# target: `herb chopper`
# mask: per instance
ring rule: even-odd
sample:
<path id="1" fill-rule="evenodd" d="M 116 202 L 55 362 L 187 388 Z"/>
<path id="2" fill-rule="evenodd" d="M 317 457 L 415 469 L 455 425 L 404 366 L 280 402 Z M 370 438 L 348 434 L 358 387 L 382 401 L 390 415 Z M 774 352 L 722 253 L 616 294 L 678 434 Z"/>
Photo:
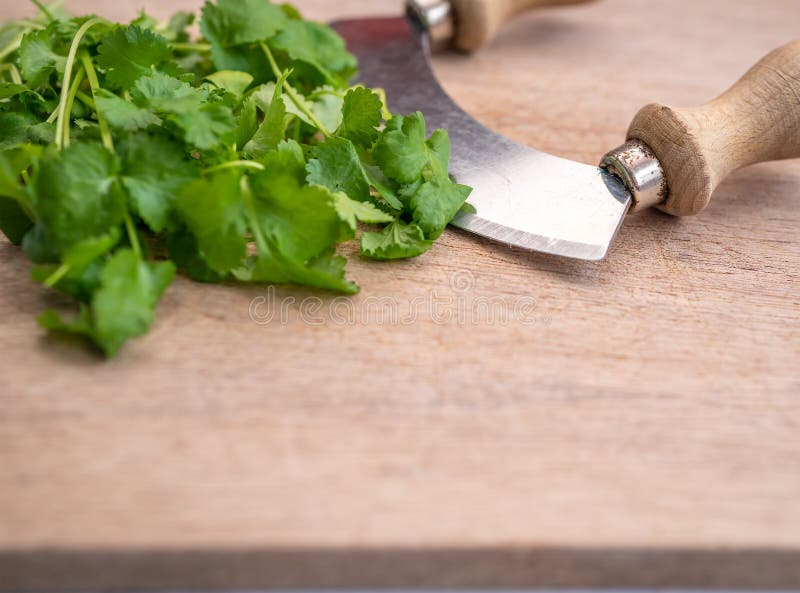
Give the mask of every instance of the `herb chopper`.
<path id="1" fill-rule="evenodd" d="M 393 113 L 424 112 L 431 127 L 449 129 L 453 147 L 451 170 L 456 181 L 475 188 L 469 200 L 472 209 L 461 212 L 451 224 L 467 231 L 515 247 L 583 260 L 604 259 L 627 214 L 654 207 L 676 216 L 696 215 L 707 206 L 716 187 L 734 170 L 759 162 L 800 157 L 800 41 L 791 42 L 765 57 L 728 91 L 702 108 L 679 109 L 653 103 L 645 107 L 633 118 L 625 144 L 605 155 L 599 168 L 570 161 L 521 145 L 489 130 L 461 109 L 440 86 L 429 63 L 430 49 L 451 44 L 462 50 L 476 50 L 489 41 L 506 20 L 523 11 L 547 5 L 577 4 L 581 0 L 410 0 L 405 17 L 350 20 L 333 23 L 361 64 L 361 80 L 366 86 L 386 88 Z"/>

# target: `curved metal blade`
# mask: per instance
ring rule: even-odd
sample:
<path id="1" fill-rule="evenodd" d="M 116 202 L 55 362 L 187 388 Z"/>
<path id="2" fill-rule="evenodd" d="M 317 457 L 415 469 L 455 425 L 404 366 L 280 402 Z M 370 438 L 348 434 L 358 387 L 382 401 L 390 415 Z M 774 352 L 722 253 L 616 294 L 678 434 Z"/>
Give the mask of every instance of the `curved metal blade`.
<path id="1" fill-rule="evenodd" d="M 475 214 L 460 213 L 453 225 L 494 240 L 526 249 L 586 260 L 599 260 L 605 256 L 631 204 L 631 196 L 619 181 L 601 169 L 552 156 L 518 144 L 491 131 L 466 113 L 450 98 L 438 83 L 430 64 L 426 37 L 411 22 L 404 18 L 341 21 L 332 25 L 348 41 L 348 47 L 360 60 L 361 82 L 367 86 L 385 88 L 392 112 L 405 114 L 419 110 L 424 113 L 430 129 L 443 127 L 449 131 L 453 146 L 451 171 L 457 181 L 475 188 L 469 202 L 475 209 Z"/>

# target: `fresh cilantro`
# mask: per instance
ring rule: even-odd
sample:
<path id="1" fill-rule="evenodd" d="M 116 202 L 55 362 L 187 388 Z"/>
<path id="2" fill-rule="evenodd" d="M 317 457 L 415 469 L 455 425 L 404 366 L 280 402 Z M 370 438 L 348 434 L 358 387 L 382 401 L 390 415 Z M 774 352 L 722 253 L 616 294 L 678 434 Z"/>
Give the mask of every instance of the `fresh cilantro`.
<path id="1" fill-rule="evenodd" d="M 121 131 L 132 132 L 138 130 L 145 129 L 150 126 L 158 126 L 162 124 L 162 120 L 151 111 L 141 107 L 104 89 L 99 89 L 95 96 L 95 103 L 98 115 L 103 118 L 111 127 Z"/>
<path id="2" fill-rule="evenodd" d="M 154 323 L 155 308 L 177 270 L 197 282 L 244 282 L 297 284 L 351 295 L 360 289 L 347 275 L 347 259 L 338 253 L 339 245 L 357 239 L 361 225 L 372 225 L 360 238 L 363 257 L 381 260 L 411 258 L 426 252 L 463 205 L 470 191 L 449 178 L 450 140 L 444 129 L 429 134 L 422 113 L 391 116 L 382 91 L 349 85 L 358 64 L 337 33 L 325 25 L 305 21 L 295 7 L 266 0 L 208 0 L 199 22 L 202 39 L 191 39 L 193 13 L 178 13 L 162 25 L 143 11 L 130 24 L 116 24 L 94 17 L 71 18 L 59 9 L 40 10 L 37 16 L 0 26 L 0 230 L 33 261 L 32 279 L 71 298 L 77 307 L 73 316 L 47 310 L 40 318 L 42 327 L 85 337 L 107 356 L 115 356 L 127 340 L 144 335 Z"/>
<path id="3" fill-rule="evenodd" d="M 282 77 L 275 86 L 271 99 L 267 104 L 261 103 L 264 114 L 263 121 L 249 141 L 245 146 L 245 152 L 253 157 L 258 158 L 270 151 L 275 150 L 285 136 L 286 128 L 286 118 L 287 112 L 286 105 L 283 100 L 283 86 L 286 77 Z M 258 100 L 253 97 L 253 104 L 258 105 Z"/>
<path id="4" fill-rule="evenodd" d="M 335 192 L 343 192 L 354 200 L 365 201 L 370 198 L 370 185 L 353 144 L 349 140 L 342 138 L 332 138 L 316 146 L 312 151 L 313 158 L 308 164 L 308 183 L 324 186 Z"/>
<path id="5" fill-rule="evenodd" d="M 425 238 L 423 231 L 419 226 L 412 224 L 405 224 L 401 222 L 394 222 L 379 232 L 368 232 L 363 234 L 361 244 L 362 253 L 368 257 L 378 260 L 384 260 L 403 259 L 416 257 L 428 251 L 432 246 L 432 241 Z"/>
<path id="6" fill-rule="evenodd" d="M 206 180 L 198 180 L 185 185 L 178 197 L 178 207 L 183 221 L 195 238 L 199 253 L 210 269 L 219 273 L 226 273 L 239 266 L 246 256 L 247 246 L 245 208 L 241 193 L 240 177 L 234 172 L 221 172 Z"/>
<path id="7" fill-rule="evenodd" d="M 129 197 L 131 207 L 145 222 L 152 231 L 158 233 L 165 229 L 171 220 L 175 197 L 184 185 L 198 176 L 198 168 L 186 157 L 182 146 L 166 137 L 137 134 L 125 138 L 118 148 L 122 164 L 121 181 Z"/>
<path id="8" fill-rule="evenodd" d="M 148 29 L 144 29 L 137 26 L 119 27 L 105 37 L 98 48 L 98 65 L 106 70 L 106 80 L 112 88 L 121 89 L 130 89 L 141 76 L 148 74 L 156 67 L 170 60 L 172 52 L 166 39 Z"/>
<path id="9" fill-rule="evenodd" d="M 39 170 L 32 180 L 32 188 L 35 196 L 33 202 L 38 224 L 42 226 L 55 249 L 66 249 L 81 241 L 106 233 L 113 227 L 122 223 L 126 208 L 126 200 L 117 178 L 119 171 L 119 160 L 117 156 L 98 144 L 87 143 L 74 145 L 60 153 L 50 152 L 43 155 Z"/>
<path id="10" fill-rule="evenodd" d="M 99 287 L 92 297 L 90 308 L 85 306 L 72 322 L 65 322 L 56 311 L 46 311 L 39 319 L 41 326 L 56 331 L 74 333 L 88 337 L 108 356 L 115 355 L 126 340 L 145 335 L 154 321 L 154 308 L 174 277 L 176 267 L 170 262 L 144 262 L 130 249 L 119 249 L 105 265 L 101 273 Z"/>
<path id="11" fill-rule="evenodd" d="M 55 74 L 63 75 L 66 64 L 67 49 L 61 41 L 57 33 L 57 24 L 53 23 L 45 29 L 26 34 L 19 47 L 19 61 L 20 71 L 28 87 L 32 89 L 39 89 L 49 82 L 51 76 Z"/>
<path id="12" fill-rule="evenodd" d="M 356 231 L 358 222 L 370 224 L 391 223 L 395 220 L 394 216 L 385 212 L 369 202 L 362 202 L 351 199 L 346 194 L 340 193 L 334 193 L 333 198 L 334 206 L 340 218 L 347 223 L 352 231 Z"/>
<path id="13" fill-rule="evenodd" d="M 357 87 L 348 91 L 344 98 L 342 113 L 342 122 L 337 132 L 338 135 L 348 139 L 358 146 L 368 148 L 373 145 L 378 136 L 378 129 L 382 120 L 382 103 L 380 97 L 369 89 L 362 87 Z"/>
<path id="14" fill-rule="evenodd" d="M 426 144 L 426 124 L 423 116 L 420 112 L 407 116 L 395 116 L 388 123 L 375 148 L 374 155 L 383 172 L 390 178 L 400 183 L 407 184 L 412 183 L 421 177 L 423 168 L 428 161 L 429 156 Z"/>
<path id="15" fill-rule="evenodd" d="M 282 31 L 270 43 L 275 49 L 285 52 L 291 60 L 302 63 L 293 65 L 296 69 L 304 65 L 309 66 L 309 76 L 320 84 L 328 84 L 338 87 L 347 87 L 346 81 L 356 72 L 357 62 L 354 56 L 347 51 L 344 40 L 331 28 L 321 24 L 302 20 L 292 20 L 286 23 Z"/>

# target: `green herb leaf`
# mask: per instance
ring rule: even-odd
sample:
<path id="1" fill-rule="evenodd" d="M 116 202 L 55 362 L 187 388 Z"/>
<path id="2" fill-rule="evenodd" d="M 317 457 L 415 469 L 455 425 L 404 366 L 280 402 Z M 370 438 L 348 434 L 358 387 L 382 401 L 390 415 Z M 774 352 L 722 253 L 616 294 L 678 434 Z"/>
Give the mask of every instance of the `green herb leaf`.
<path id="1" fill-rule="evenodd" d="M 83 240 L 107 233 L 113 227 L 120 224 L 124 218 L 126 204 L 116 176 L 119 171 L 119 161 L 115 155 L 98 144 L 81 143 L 73 146 L 60 153 L 48 153 L 44 155 L 38 173 L 33 179 L 34 207 L 52 245 L 58 250 L 64 250 Z"/>
<path id="2" fill-rule="evenodd" d="M 369 258 L 379 260 L 386 260 L 403 259 L 416 257 L 428 251 L 432 246 L 432 241 L 425 238 L 422 228 L 414 224 L 406 224 L 399 222 L 395 222 L 379 232 L 370 232 L 362 234 L 361 249 L 362 254 Z"/>
<path id="3" fill-rule="evenodd" d="M 172 53 L 167 40 L 151 30 L 141 28 L 137 26 L 130 26 L 117 28 L 103 39 L 98 49 L 99 54 L 97 60 L 98 64 L 106 70 L 106 80 L 113 88 L 122 89 L 130 89 L 140 77 L 150 73 L 156 67 L 169 60 Z"/>
<path id="4" fill-rule="evenodd" d="M 122 98 L 104 89 L 99 89 L 96 94 L 95 101 L 98 113 L 114 129 L 131 132 L 148 128 L 150 126 L 158 126 L 162 124 L 162 120 L 151 111 L 137 106 L 133 103 Z"/>
<path id="5" fill-rule="evenodd" d="M 53 74 L 63 75 L 66 64 L 66 50 L 60 42 L 57 35 L 57 24 L 52 24 L 45 29 L 26 34 L 21 43 L 19 50 L 19 62 L 21 73 L 29 87 L 36 89 L 44 87 Z"/>
<path id="6" fill-rule="evenodd" d="M 426 125 L 423 115 L 418 112 L 408 116 L 395 116 L 389 121 L 376 146 L 373 155 L 384 173 L 390 178 L 400 183 L 412 183 L 420 177 L 423 169 L 428 161 L 428 151 L 426 145 Z"/>
<path id="7" fill-rule="evenodd" d="M 287 112 L 282 93 L 286 75 L 283 76 L 275 86 L 271 100 L 267 105 L 262 104 L 264 111 L 264 120 L 250 141 L 245 147 L 245 152 L 255 158 L 259 158 L 268 152 L 276 149 L 278 145 L 285 137 Z M 253 103 L 257 104 L 258 100 L 254 98 Z"/>
<path id="8" fill-rule="evenodd" d="M 92 299 L 93 332 L 92 339 L 109 356 L 115 355 L 127 339 L 143 336 L 147 332 L 154 321 L 154 309 L 166 289 L 174 278 L 175 266 L 170 262 L 143 262 L 132 250 L 122 249 L 114 254 L 102 270 L 100 287 Z"/>
<path id="9" fill-rule="evenodd" d="M 348 139 L 358 146 L 368 148 L 372 146 L 378 137 L 378 129 L 382 120 L 382 103 L 380 97 L 371 90 L 362 87 L 358 87 L 348 91 L 344 99 L 342 123 L 337 132 L 338 135 Z"/>
<path id="10" fill-rule="evenodd" d="M 122 183 L 128 193 L 133 209 L 147 224 L 152 231 L 158 233 L 165 229 L 169 224 L 177 195 L 183 186 L 199 175 L 198 168 L 185 158 L 183 147 L 168 138 L 138 134 L 127 138 L 119 145 L 119 152 L 122 162 Z"/>
<path id="11" fill-rule="evenodd" d="M 422 185 L 412 197 L 409 204 L 413 214 L 413 219 L 419 226 L 427 238 L 436 239 L 441 235 L 447 225 L 459 211 L 471 193 L 471 188 L 453 182 L 446 178 L 435 177 Z"/>
<path id="12" fill-rule="evenodd" d="M 349 140 L 342 138 L 332 138 L 312 149 L 312 158 L 307 165 L 308 177 L 308 183 L 324 186 L 334 192 L 343 192 L 352 199 L 364 202 L 370 198 L 370 185 L 353 144 Z"/>
<path id="13" fill-rule="evenodd" d="M 357 227 L 357 222 L 361 222 L 371 224 L 390 223 L 395 221 L 395 217 L 385 212 L 369 202 L 362 202 L 353 200 L 343 193 L 335 193 L 333 197 L 334 201 L 334 206 L 341 219 L 347 223 L 353 232 Z"/>
<path id="14" fill-rule="evenodd" d="M 293 60 L 301 62 L 311 67 L 318 75 L 318 84 L 328 84 L 338 87 L 346 87 L 347 80 L 356 72 L 357 64 L 356 58 L 346 49 L 344 40 L 331 28 L 321 24 L 308 21 L 292 20 L 285 23 L 283 29 L 270 43 L 273 48 L 284 52 Z"/>
<path id="15" fill-rule="evenodd" d="M 240 186 L 240 176 L 233 172 L 226 171 L 215 174 L 208 179 L 194 181 L 184 186 L 178 197 L 177 205 L 182 219 L 196 240 L 200 254 L 211 270 L 220 273 L 225 273 L 239 266 L 245 258 L 247 250 L 246 225 L 246 214 Z"/>
<path id="16" fill-rule="evenodd" d="M 143 261 L 130 249 L 121 249 L 112 256 L 103 268 L 99 278 L 99 287 L 91 300 L 91 307 L 82 306 L 78 315 L 71 321 L 64 321 L 56 311 L 47 311 L 39 317 L 39 324 L 50 330 L 77 334 L 89 338 L 108 356 L 114 356 L 127 340 L 144 335 L 154 322 L 154 309 L 175 275 L 175 266 L 170 262 L 151 263 Z"/>

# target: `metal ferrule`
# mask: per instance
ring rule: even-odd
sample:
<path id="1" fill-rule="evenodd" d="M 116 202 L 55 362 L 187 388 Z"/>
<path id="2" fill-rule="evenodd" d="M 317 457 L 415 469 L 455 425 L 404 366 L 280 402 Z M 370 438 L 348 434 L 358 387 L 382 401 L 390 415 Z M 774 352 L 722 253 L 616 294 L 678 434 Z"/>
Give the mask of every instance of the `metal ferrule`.
<path id="1" fill-rule="evenodd" d="M 407 0 L 407 13 L 418 21 L 428 34 L 432 49 L 437 50 L 450 46 L 455 36 L 455 18 L 451 2 L 447 0 Z"/>
<path id="2" fill-rule="evenodd" d="M 649 146 L 639 140 L 632 140 L 607 154 L 603 159 L 600 166 L 621 179 L 632 195 L 634 202 L 633 211 L 639 211 L 659 205 L 666 201 L 668 194 L 668 187 L 665 174 L 660 162 Z"/>

